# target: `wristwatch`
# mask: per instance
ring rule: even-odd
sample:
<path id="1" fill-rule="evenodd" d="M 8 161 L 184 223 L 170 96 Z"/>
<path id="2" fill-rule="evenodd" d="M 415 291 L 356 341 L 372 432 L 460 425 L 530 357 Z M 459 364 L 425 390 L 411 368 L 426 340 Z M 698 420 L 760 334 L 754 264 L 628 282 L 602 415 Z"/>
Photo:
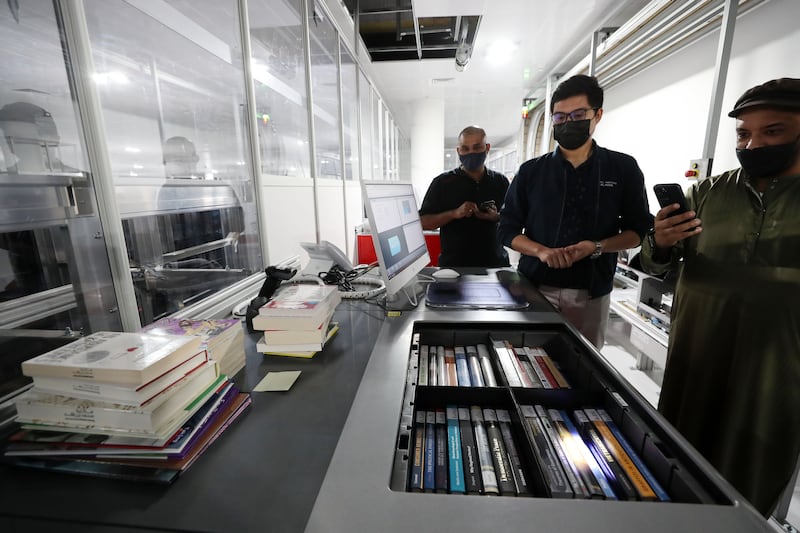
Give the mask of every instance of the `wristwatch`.
<path id="1" fill-rule="evenodd" d="M 651 227 L 648 231 L 645 238 L 646 238 L 647 242 L 651 249 L 651 250 L 655 251 L 657 250 L 657 246 L 655 240 L 655 228 Z"/>
<path id="2" fill-rule="evenodd" d="M 601 242 L 599 241 L 594 241 L 595 247 L 595 251 L 591 254 L 590 258 L 592 259 L 596 259 L 598 258 L 602 255 L 603 251 L 603 247 Z"/>

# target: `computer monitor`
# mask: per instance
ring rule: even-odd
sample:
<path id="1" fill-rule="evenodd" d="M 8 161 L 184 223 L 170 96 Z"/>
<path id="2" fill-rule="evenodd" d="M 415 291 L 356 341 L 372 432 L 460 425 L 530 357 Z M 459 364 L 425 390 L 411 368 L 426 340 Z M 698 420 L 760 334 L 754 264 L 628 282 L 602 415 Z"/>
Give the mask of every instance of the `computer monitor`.
<path id="1" fill-rule="evenodd" d="M 406 286 L 414 284 L 418 273 L 429 264 L 430 260 L 413 190 L 412 184 L 394 181 L 363 181 L 362 186 L 363 201 L 365 205 L 381 276 L 386 286 L 387 303 Z M 415 296 L 407 294 L 412 305 L 416 305 Z"/>

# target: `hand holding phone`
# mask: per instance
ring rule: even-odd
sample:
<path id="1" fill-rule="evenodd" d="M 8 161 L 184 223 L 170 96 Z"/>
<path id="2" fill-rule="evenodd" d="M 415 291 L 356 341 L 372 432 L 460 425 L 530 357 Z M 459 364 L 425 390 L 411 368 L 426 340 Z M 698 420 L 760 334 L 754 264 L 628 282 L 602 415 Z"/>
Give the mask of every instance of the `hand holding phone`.
<path id="1" fill-rule="evenodd" d="M 489 211 L 491 209 L 495 209 L 496 211 L 496 204 L 494 200 L 489 200 L 481 203 L 479 207 L 479 211 L 485 212 Z"/>
<path id="2" fill-rule="evenodd" d="M 661 209 L 678 203 L 678 208 L 659 218 L 657 214 L 654 226 L 655 237 L 662 247 L 664 247 L 664 242 L 671 246 L 693 234 L 703 231 L 696 216 L 688 217 L 683 214 L 691 211 L 680 184 L 672 183 L 670 184 L 658 184 L 653 187 Z M 678 220 L 674 220 L 677 216 Z"/>
<path id="3" fill-rule="evenodd" d="M 663 208 L 673 204 L 679 204 L 680 207 L 676 210 L 672 212 L 670 216 L 674 216 L 689 211 L 688 204 L 680 185 L 675 183 L 668 184 L 658 184 L 654 186 L 654 189 L 656 196 L 661 208 Z"/>

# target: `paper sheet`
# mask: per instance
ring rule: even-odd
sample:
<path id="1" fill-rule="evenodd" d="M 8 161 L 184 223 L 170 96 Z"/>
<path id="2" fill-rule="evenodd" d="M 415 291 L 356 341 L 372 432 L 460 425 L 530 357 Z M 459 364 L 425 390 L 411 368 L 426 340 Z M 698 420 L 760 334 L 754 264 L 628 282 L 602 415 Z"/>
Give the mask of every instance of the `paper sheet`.
<path id="1" fill-rule="evenodd" d="M 253 389 L 254 392 L 276 391 L 285 391 L 289 390 L 300 375 L 301 371 L 284 371 L 282 372 L 269 372 Z"/>

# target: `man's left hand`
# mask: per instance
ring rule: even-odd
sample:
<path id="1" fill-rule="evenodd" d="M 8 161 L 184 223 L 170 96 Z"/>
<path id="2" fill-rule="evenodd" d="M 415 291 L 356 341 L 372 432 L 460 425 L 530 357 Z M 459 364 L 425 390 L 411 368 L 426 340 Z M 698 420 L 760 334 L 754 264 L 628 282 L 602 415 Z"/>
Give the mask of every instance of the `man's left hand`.
<path id="1" fill-rule="evenodd" d="M 570 257 L 573 263 L 590 256 L 594 253 L 596 247 L 593 241 L 584 240 L 565 247 L 565 251 Z"/>

